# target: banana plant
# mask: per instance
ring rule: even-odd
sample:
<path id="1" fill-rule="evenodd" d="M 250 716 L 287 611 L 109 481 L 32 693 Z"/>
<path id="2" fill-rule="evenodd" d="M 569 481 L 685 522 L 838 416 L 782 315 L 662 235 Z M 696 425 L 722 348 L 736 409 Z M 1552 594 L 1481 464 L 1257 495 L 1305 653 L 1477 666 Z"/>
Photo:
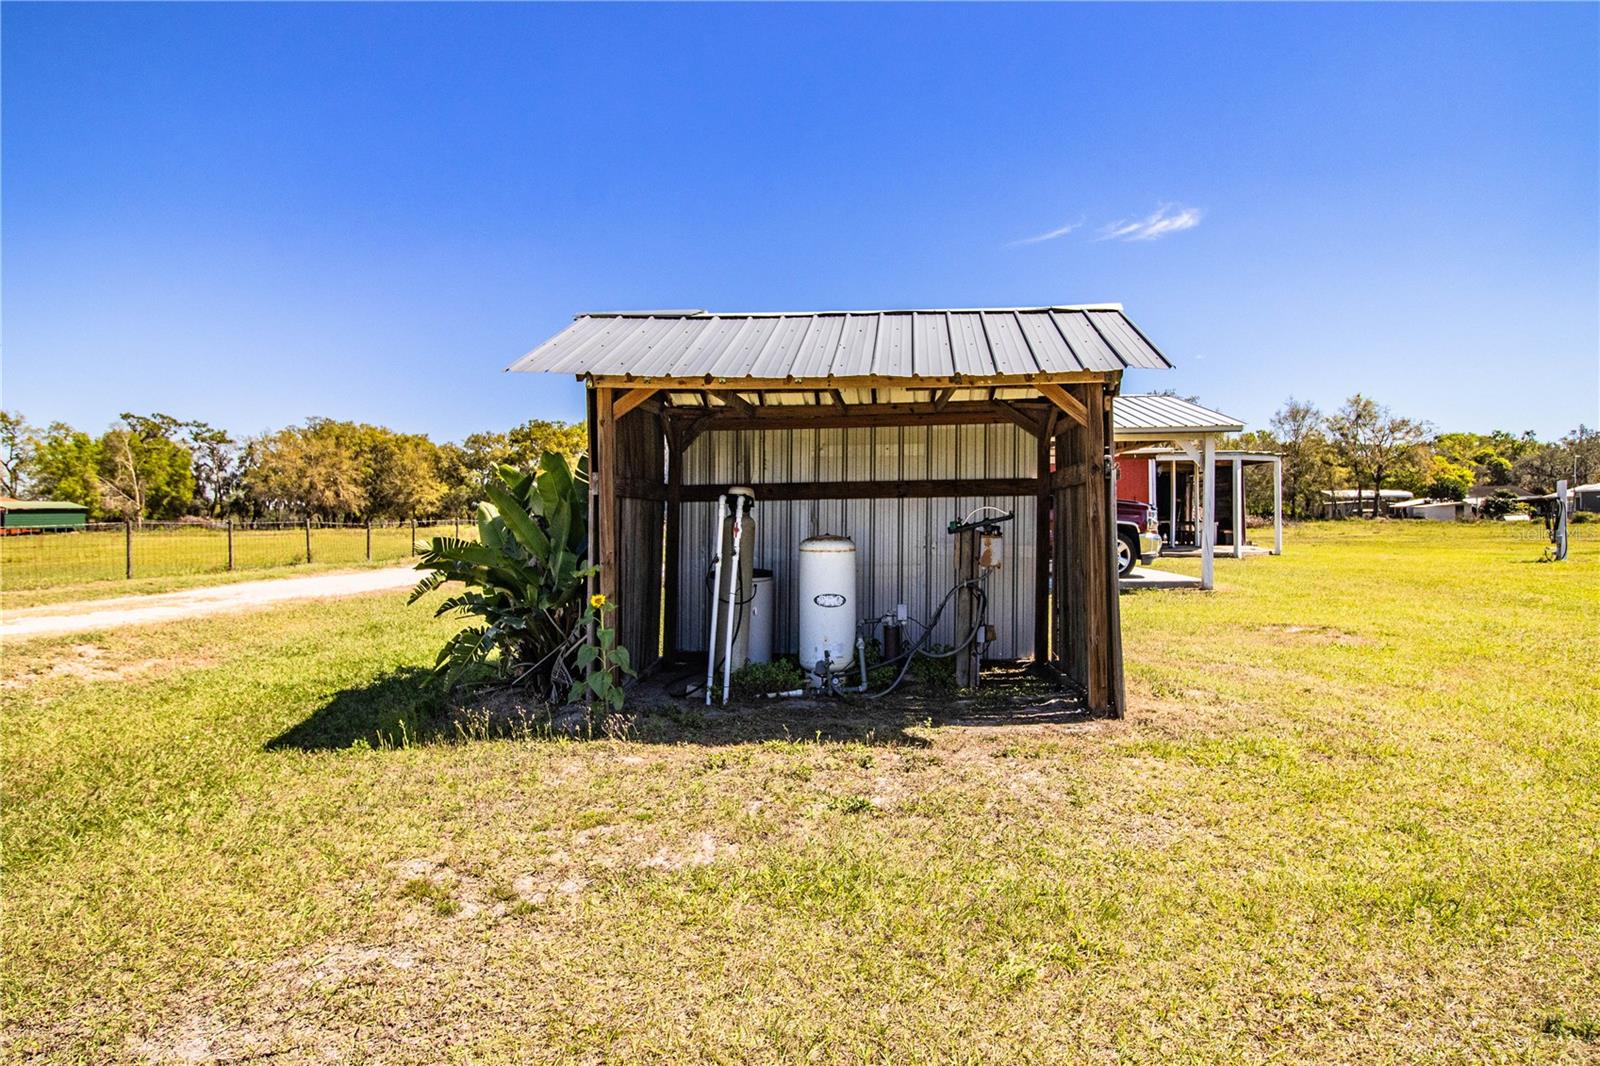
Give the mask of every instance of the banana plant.
<path id="1" fill-rule="evenodd" d="M 541 698 L 554 703 L 564 698 L 593 670 L 594 652 L 584 653 L 590 612 L 583 598 L 584 582 L 596 569 L 587 565 L 587 461 L 580 457 L 575 468 L 559 453 L 545 452 L 532 474 L 507 465 L 499 466 L 476 513 L 479 540 L 475 542 L 449 537 L 432 537 L 416 568 L 427 572 L 410 594 L 410 604 L 451 581 L 462 584 L 463 590 L 447 597 L 435 610 L 435 616 L 455 615 L 474 620 L 445 642 L 434 667 L 451 688 L 487 664 L 499 680 L 531 688 Z"/>

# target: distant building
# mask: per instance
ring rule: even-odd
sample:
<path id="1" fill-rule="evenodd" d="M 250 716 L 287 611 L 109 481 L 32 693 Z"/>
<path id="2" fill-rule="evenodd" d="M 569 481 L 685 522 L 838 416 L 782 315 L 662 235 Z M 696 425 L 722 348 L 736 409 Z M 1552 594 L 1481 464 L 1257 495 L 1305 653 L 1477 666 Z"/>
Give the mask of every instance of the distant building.
<path id="1" fill-rule="evenodd" d="M 1570 489 L 1573 511 L 1600 512 L 1600 483 L 1590 483 Z"/>
<path id="2" fill-rule="evenodd" d="M 1327 518 L 1338 518 L 1363 515 L 1373 507 L 1373 492 L 1369 489 L 1332 489 L 1322 491 L 1323 516 Z M 1382 489 L 1378 494 L 1384 508 L 1413 498 L 1409 491 L 1401 489 Z"/>
<path id="3" fill-rule="evenodd" d="M 1474 517 L 1479 513 L 1476 505 L 1470 500 L 1448 500 L 1410 499 L 1389 506 L 1390 513 L 1398 517 L 1438 521 L 1451 521 Z"/>
<path id="4" fill-rule="evenodd" d="M 31 532 L 83 530 L 87 520 L 87 508 L 81 504 L 59 501 L 20 500 L 8 497 L 0 497 L 0 531 L 7 534 Z"/>

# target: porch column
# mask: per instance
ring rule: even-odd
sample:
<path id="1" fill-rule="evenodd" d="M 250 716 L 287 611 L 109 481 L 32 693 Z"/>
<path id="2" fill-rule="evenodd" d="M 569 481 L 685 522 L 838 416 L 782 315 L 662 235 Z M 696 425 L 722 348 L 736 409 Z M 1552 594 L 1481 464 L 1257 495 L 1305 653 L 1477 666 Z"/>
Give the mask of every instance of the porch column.
<path id="1" fill-rule="evenodd" d="M 1283 546 L 1282 505 L 1282 463 L 1281 456 L 1274 456 L 1273 464 L 1274 494 L 1273 498 L 1274 516 L 1274 542 L 1273 555 L 1282 555 Z"/>
<path id="2" fill-rule="evenodd" d="M 1214 587 L 1215 497 L 1215 436 L 1208 434 L 1203 439 L 1201 464 L 1197 471 L 1202 480 L 1202 504 L 1200 520 L 1200 543 L 1202 560 L 1201 573 L 1201 588 L 1208 591 Z"/>
<path id="3" fill-rule="evenodd" d="M 1232 531 L 1231 544 L 1233 558 L 1243 558 L 1243 549 L 1245 537 L 1245 519 L 1243 465 L 1242 458 L 1235 456 L 1232 461 Z"/>
<path id="4" fill-rule="evenodd" d="M 1176 530 L 1178 517 L 1177 510 L 1177 477 L 1178 465 L 1175 458 L 1169 463 L 1170 471 L 1169 475 L 1168 542 L 1169 546 L 1176 548 L 1177 542 Z"/>

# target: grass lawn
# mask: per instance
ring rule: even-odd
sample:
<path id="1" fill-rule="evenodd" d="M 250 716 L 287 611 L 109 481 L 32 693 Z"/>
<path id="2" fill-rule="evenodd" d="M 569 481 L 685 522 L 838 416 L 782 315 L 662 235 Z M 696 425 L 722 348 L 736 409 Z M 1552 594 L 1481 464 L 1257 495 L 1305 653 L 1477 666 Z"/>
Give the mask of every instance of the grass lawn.
<path id="1" fill-rule="evenodd" d="M 360 527 L 315 527 L 312 532 L 312 564 L 306 564 L 306 540 L 303 528 L 234 531 L 234 570 L 228 571 L 227 533 L 194 525 L 179 528 L 155 527 L 135 532 L 133 540 L 133 579 L 127 579 L 127 545 L 122 530 L 0 537 L 0 607 L 11 609 L 54 603 L 167 591 L 277 576 L 289 576 L 357 567 L 402 565 L 412 554 L 412 534 L 408 526 L 375 527 L 372 532 L 371 561 L 366 561 L 367 533 Z M 456 533 L 456 523 L 418 525 L 416 541 Z M 462 536 L 476 536 L 471 524 L 463 521 L 459 528 Z"/>
<path id="2" fill-rule="evenodd" d="M 1538 531 L 1483 525 L 1345 523 L 1290 530 L 1286 556 L 1217 561 L 1218 593 L 1148 592 L 1123 598 L 1131 715 L 1126 722 L 960 725 L 961 708 L 909 700 L 819 713 L 770 704 L 708 719 L 695 711 L 640 718 L 629 740 L 450 739 L 417 677 L 447 630 L 395 596 L 342 600 L 152 628 L 6 645 L 3 663 L 4 1053 L 10 1060 L 95 1061 L 783 1061 L 1594 1061 L 1600 1058 L 1600 538 L 1581 528 L 1571 561 L 1541 566 Z"/>

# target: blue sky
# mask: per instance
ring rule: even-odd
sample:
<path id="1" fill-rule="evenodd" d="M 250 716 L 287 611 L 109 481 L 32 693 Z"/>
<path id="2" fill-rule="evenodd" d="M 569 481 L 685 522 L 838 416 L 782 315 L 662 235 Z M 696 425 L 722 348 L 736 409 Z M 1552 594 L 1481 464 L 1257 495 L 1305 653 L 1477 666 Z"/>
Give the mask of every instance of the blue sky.
<path id="1" fill-rule="evenodd" d="M 3 9 L 3 404 L 32 418 L 102 429 L 122 410 L 160 410 L 250 433 L 317 415 L 374 421 L 447 439 L 536 417 L 580 417 L 581 389 L 570 379 L 501 374 L 503 367 L 584 309 L 683 307 L 740 310 L 1008 305 L 1119 301 L 1180 369 L 1130 374 L 1126 391 L 1174 387 L 1259 426 L 1290 393 L 1331 407 L 1357 389 L 1443 428 L 1559 432 L 1600 417 L 1600 6 L 448 6 L 6 5 Z"/>

